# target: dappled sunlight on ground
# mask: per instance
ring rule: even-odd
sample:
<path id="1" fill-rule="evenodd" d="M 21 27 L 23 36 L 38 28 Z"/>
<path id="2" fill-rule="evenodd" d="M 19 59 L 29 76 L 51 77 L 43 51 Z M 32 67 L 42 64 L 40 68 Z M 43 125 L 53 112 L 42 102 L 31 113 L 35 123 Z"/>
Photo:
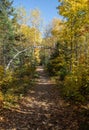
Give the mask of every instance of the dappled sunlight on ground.
<path id="1" fill-rule="evenodd" d="M 66 103 L 65 102 L 60 96 L 59 90 L 55 89 L 56 84 L 51 82 L 50 80 L 42 67 L 38 67 L 37 70 L 38 75 L 39 73 L 39 78 L 36 79 L 36 83 L 34 87 L 31 88 L 28 92 L 19 102 L 19 107 L 17 108 L 6 109 L 4 114 L 2 109 L 1 111 L 0 124 L 0 130 L 72 130 L 78 130 L 77 122 L 77 118 L 75 114 L 74 113 L 72 108 L 70 108 L 70 104 Z"/>

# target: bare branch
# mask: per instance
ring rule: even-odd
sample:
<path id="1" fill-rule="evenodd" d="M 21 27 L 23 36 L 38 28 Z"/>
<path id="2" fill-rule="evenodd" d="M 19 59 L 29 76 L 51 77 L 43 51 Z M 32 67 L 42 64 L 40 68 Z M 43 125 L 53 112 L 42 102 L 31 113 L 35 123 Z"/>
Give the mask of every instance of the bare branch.
<path id="1" fill-rule="evenodd" d="M 14 56 L 9 62 L 7 65 L 5 70 L 7 71 L 9 68 L 14 59 L 20 54 L 24 52 L 25 52 L 31 48 L 41 48 L 50 49 L 54 49 L 56 48 L 42 46 L 32 46 L 30 47 L 25 49 L 21 51 L 18 51 L 16 48 L 17 52 Z"/>

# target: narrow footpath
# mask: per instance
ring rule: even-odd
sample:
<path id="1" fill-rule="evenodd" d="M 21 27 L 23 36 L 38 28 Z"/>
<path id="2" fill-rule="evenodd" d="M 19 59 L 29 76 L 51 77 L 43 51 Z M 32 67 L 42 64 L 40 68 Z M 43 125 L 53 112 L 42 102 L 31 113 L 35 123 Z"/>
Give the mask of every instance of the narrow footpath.
<path id="1" fill-rule="evenodd" d="M 47 74 L 44 70 L 43 67 L 38 67 L 37 70 L 37 72 L 39 76 L 36 80 L 36 82 L 35 86 L 30 89 L 25 97 L 22 98 L 19 103 L 19 108 L 10 110 L 10 109 L 3 113 L 0 113 L 2 119 L 0 123 L 0 130 L 78 130 L 78 124 L 77 117 L 74 111 L 70 105 L 71 104 L 67 103 L 61 98 L 59 89 L 57 88 L 55 83 L 52 82 L 49 78 Z"/>

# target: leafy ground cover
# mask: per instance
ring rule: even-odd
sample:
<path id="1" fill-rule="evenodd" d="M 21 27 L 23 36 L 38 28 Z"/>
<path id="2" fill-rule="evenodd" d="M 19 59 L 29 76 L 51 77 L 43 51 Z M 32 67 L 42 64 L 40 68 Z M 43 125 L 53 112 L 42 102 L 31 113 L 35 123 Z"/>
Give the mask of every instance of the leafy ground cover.
<path id="1" fill-rule="evenodd" d="M 39 77 L 37 76 L 35 79 L 36 84 L 27 91 L 25 95 L 23 95 L 21 99 L 18 102 L 18 106 L 16 107 L 8 108 L 4 108 L 0 110 L 0 129 L 3 130 L 9 130 L 7 129 L 16 130 L 43 130 L 41 129 L 48 130 L 72 130 L 70 129 L 77 130 L 88 130 L 89 127 L 88 122 L 89 122 L 88 115 L 89 114 L 88 111 L 84 111 L 87 109 L 81 108 L 81 106 L 76 106 L 72 104 L 72 105 L 61 98 L 61 96 L 59 88 L 56 87 L 56 83 L 51 81 L 48 76 L 46 72 L 45 73 L 42 67 L 38 67 L 37 70 Z"/>

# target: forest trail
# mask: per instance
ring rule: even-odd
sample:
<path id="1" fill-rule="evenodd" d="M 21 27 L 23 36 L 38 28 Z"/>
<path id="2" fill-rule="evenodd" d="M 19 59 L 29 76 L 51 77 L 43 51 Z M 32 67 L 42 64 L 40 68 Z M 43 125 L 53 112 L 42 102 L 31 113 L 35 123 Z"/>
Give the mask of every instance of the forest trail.
<path id="1" fill-rule="evenodd" d="M 60 95 L 59 89 L 57 88 L 55 83 L 52 82 L 49 78 L 47 74 L 42 67 L 39 66 L 37 69 L 37 72 L 39 76 L 36 80 L 36 82 L 35 86 L 30 89 L 25 97 L 22 98 L 19 102 L 19 108 L 15 109 L 9 109 L 2 113 L 2 110 L 0 116 L 1 114 L 0 130 L 78 130 L 77 123 L 77 119 L 76 115 L 73 110 L 71 106 L 62 99 Z M 56 87 L 56 90 L 55 88 Z"/>

